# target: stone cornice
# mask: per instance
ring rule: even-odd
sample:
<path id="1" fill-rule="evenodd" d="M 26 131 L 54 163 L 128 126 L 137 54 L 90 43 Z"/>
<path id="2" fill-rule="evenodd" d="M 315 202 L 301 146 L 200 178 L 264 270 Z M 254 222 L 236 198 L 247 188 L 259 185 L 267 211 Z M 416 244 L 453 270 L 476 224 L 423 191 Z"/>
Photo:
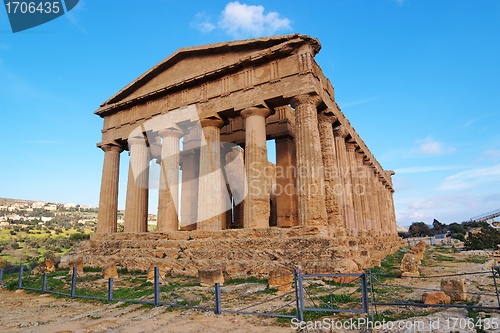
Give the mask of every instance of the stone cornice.
<path id="1" fill-rule="evenodd" d="M 253 39 L 231 42 L 205 45 L 196 47 L 182 48 L 156 65 L 117 93 L 101 105 L 95 113 L 101 117 L 115 109 L 128 105 L 133 105 L 140 101 L 150 99 L 157 95 L 165 94 L 170 91 L 176 91 L 189 86 L 237 71 L 244 67 L 246 67 L 263 62 L 267 62 L 272 58 L 284 57 L 289 55 L 295 53 L 300 45 L 309 44 L 315 55 L 321 48 L 320 44 L 318 40 L 305 35 L 294 34 L 290 35 Z M 181 60 L 189 57 L 211 53 L 218 51 L 243 50 L 251 46 L 259 46 L 266 49 L 252 52 L 241 58 L 236 62 L 170 85 L 142 95 L 129 100 L 123 101 L 130 94 L 152 80 L 155 76 L 176 64 Z"/>

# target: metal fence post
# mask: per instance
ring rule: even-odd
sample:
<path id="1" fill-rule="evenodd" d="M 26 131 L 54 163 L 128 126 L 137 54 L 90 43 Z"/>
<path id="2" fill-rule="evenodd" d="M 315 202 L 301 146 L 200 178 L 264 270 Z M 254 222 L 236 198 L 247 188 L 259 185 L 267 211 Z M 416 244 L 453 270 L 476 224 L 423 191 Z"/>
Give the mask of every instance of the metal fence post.
<path id="1" fill-rule="evenodd" d="M 22 283 L 23 277 L 24 265 L 22 264 L 20 265 L 19 276 L 18 285 L 18 289 L 22 289 Z"/>
<path id="2" fill-rule="evenodd" d="M 71 289 L 70 293 L 70 297 L 74 297 L 76 293 L 76 288 L 77 270 L 77 265 L 73 266 L 72 274 Z"/>
<path id="3" fill-rule="evenodd" d="M 500 299 L 497 282 L 496 275 L 498 273 L 500 277 L 500 267 L 498 266 L 493 266 L 492 269 L 494 284 L 495 288 L 495 292 L 497 297 L 498 308 L 500 309 Z"/>
<path id="4" fill-rule="evenodd" d="M 296 293 L 298 300 L 298 318 L 300 322 L 304 321 L 304 316 L 303 312 L 304 306 L 304 299 L 303 290 L 302 275 L 299 268 L 298 270 L 297 268 L 297 282 Z"/>
<path id="5" fill-rule="evenodd" d="M 4 269 L 0 269 L 0 286 L 2 283 L 3 277 Z"/>
<path id="6" fill-rule="evenodd" d="M 42 293 L 46 293 L 47 279 L 47 272 L 44 272 L 42 286 Z"/>
<path id="7" fill-rule="evenodd" d="M 158 267 L 154 267 L 154 306 L 159 306 L 160 304 L 160 286 L 159 275 L 159 271 Z"/>
<path id="8" fill-rule="evenodd" d="M 362 303 L 362 308 L 365 313 L 369 316 L 368 298 L 368 294 L 366 277 L 366 273 L 364 273 L 361 275 L 361 279 Z"/>
<path id="9" fill-rule="evenodd" d="M 220 283 L 215 283 L 215 311 L 214 311 L 216 315 L 220 315 L 221 313 L 221 292 Z"/>
<path id="10" fill-rule="evenodd" d="M 113 278 L 109 278 L 108 281 L 108 293 L 107 300 L 108 302 L 112 302 L 113 300 Z"/>
<path id="11" fill-rule="evenodd" d="M 369 268 L 368 273 L 369 273 L 370 291 L 370 299 L 372 307 L 373 310 L 374 302 L 374 296 L 373 283 L 373 279 L 371 270 Z M 374 319 L 375 311 L 371 311 L 371 319 L 373 323 L 374 321 Z"/>

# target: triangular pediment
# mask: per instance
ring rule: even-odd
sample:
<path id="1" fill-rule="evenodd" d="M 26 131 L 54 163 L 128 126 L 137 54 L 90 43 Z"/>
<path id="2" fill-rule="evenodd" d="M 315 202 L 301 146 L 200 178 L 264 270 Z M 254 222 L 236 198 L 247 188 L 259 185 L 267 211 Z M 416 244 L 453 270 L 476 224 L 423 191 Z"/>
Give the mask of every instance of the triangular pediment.
<path id="1" fill-rule="evenodd" d="M 316 39 L 304 35 L 294 34 L 292 35 L 278 36 L 212 44 L 194 47 L 182 48 L 160 62 L 121 90 L 101 105 L 100 109 L 95 112 L 99 114 L 110 106 L 151 95 L 170 87 L 188 86 L 196 81 L 216 79 L 217 76 L 223 76 L 226 72 L 256 63 L 268 61 L 273 58 L 284 57 L 294 53 L 301 45 L 310 44 L 315 53 L 319 52 L 320 44 Z"/>

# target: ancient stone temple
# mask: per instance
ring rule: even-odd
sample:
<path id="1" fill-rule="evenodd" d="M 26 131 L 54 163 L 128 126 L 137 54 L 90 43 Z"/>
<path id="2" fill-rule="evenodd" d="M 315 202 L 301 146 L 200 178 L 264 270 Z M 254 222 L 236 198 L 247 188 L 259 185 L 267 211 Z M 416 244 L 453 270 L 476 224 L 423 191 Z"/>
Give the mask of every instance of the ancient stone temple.
<path id="1" fill-rule="evenodd" d="M 102 140 L 98 145 L 104 152 L 104 158 L 97 230 L 90 242 L 81 246 L 78 252 L 89 265 L 97 265 L 110 256 L 129 268 L 147 269 L 151 264 L 161 265 L 174 274 L 196 274 L 197 269 L 216 266 L 231 276 L 264 274 L 275 266 L 293 267 L 299 265 L 311 271 L 340 271 L 348 261 L 361 269 L 377 262 L 400 245 L 397 235 L 393 199 L 392 172 L 383 169 L 341 111 L 335 100 L 334 88 L 314 59 L 321 47 L 318 40 L 307 36 L 295 34 L 214 44 L 180 49 L 159 63 L 102 104 L 95 113 L 103 119 Z M 124 232 L 117 234 L 118 172 L 128 172 Z M 157 231 L 148 233 L 148 196 L 152 190 L 158 191 Z M 120 156 L 128 150 L 130 161 L 128 170 L 119 170 Z M 149 170 L 157 162 L 161 171 L 158 180 L 151 179 Z M 268 156 L 269 143 L 275 146 L 276 156 Z M 159 183 L 157 190 L 150 187 L 152 183 Z"/>

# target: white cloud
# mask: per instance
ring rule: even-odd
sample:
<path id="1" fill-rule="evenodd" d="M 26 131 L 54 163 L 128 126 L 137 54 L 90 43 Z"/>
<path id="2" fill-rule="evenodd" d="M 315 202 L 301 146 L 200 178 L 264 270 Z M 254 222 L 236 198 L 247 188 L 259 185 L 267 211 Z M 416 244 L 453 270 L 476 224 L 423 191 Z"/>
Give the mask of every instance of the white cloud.
<path id="1" fill-rule="evenodd" d="M 456 150 L 455 149 L 435 140 L 430 136 L 427 137 L 421 140 L 417 140 L 418 148 L 417 147 L 417 152 L 418 152 L 425 155 L 440 155 L 445 154 L 452 153 Z"/>
<path id="2" fill-rule="evenodd" d="M 500 158 L 500 149 L 491 148 L 493 149 L 488 149 L 488 150 L 484 152 L 483 157 L 488 158 Z"/>
<path id="3" fill-rule="evenodd" d="M 195 19 L 191 24 L 191 26 L 203 33 L 208 33 L 212 31 L 216 28 L 216 26 L 210 22 L 210 17 L 208 16 L 204 13 L 198 13 L 195 15 Z"/>
<path id="4" fill-rule="evenodd" d="M 473 169 L 460 172 L 451 176 L 445 178 L 444 182 L 441 184 L 440 189 L 445 190 L 462 190 L 469 189 L 475 187 L 484 186 L 487 184 L 488 187 L 492 187 L 494 183 L 500 183 L 500 164 L 489 167 L 483 168 Z"/>
<path id="5" fill-rule="evenodd" d="M 265 13 L 265 8 L 261 5 L 249 5 L 235 1 L 227 3 L 216 24 L 212 23 L 210 16 L 203 12 L 197 13 L 190 26 L 198 30 L 203 33 L 208 33 L 216 29 L 221 30 L 228 35 L 234 38 L 243 38 L 258 37 L 266 35 L 273 35 L 280 31 L 292 30 L 291 21 L 287 18 L 282 18 L 278 12 L 271 12 Z"/>
<path id="6" fill-rule="evenodd" d="M 394 0 L 394 1 L 397 5 L 401 7 L 402 6 L 406 3 L 406 0 Z"/>
<path id="7" fill-rule="evenodd" d="M 265 10 L 263 6 L 241 4 L 237 1 L 233 2 L 229 2 L 223 11 L 217 25 L 221 29 L 227 34 L 235 38 L 254 37 L 274 34 L 279 31 L 291 29 L 291 21 L 286 18 L 281 18 L 279 13 L 275 12 L 264 13 Z"/>
<path id="8" fill-rule="evenodd" d="M 398 174 L 407 174 L 420 173 L 427 172 L 442 171 L 446 171 L 460 169 L 460 168 L 461 167 L 449 165 L 451 166 L 432 166 L 416 167 L 412 167 L 400 168 L 393 170 Z"/>

